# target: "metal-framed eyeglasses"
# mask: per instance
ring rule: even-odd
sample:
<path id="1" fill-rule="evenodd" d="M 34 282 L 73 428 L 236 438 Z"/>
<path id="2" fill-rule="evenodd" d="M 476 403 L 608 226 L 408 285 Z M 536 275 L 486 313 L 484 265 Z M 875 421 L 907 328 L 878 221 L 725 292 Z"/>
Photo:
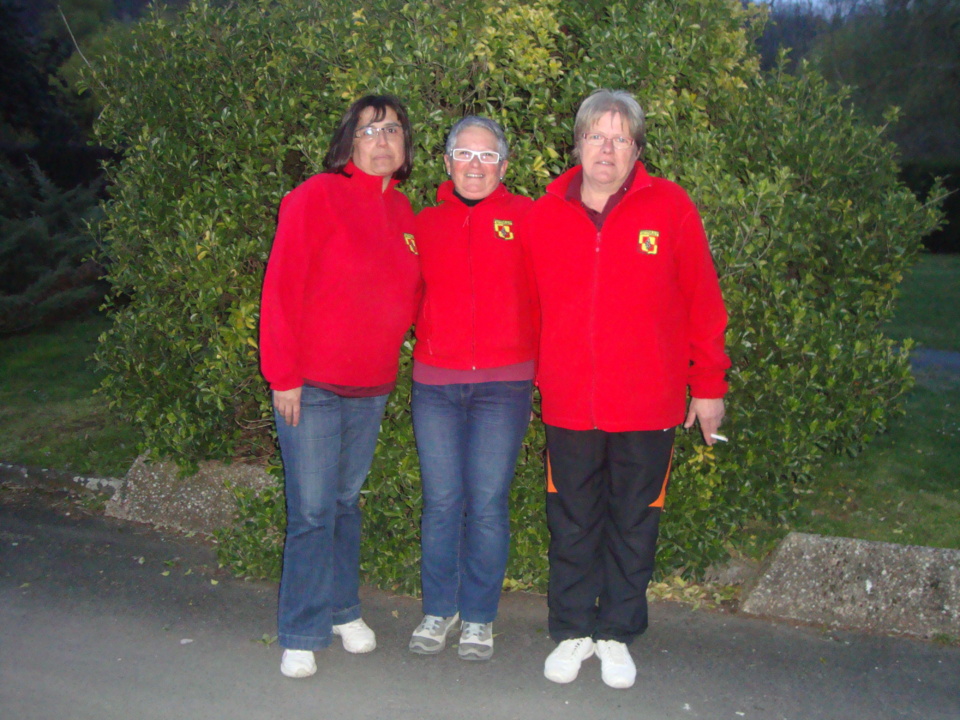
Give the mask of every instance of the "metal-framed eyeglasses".
<path id="1" fill-rule="evenodd" d="M 453 160 L 463 162 L 470 162 L 476 156 L 482 164 L 497 164 L 500 160 L 500 153 L 493 151 L 476 151 L 464 148 L 455 148 L 450 152 L 450 156 Z"/>
<path id="2" fill-rule="evenodd" d="M 363 140 L 376 140 L 382 133 L 387 140 L 402 138 L 403 130 L 401 125 L 397 123 L 391 123 L 381 127 L 369 125 L 359 128 L 354 132 L 354 137 Z"/>
<path id="3" fill-rule="evenodd" d="M 600 133 L 582 133 L 581 138 L 585 144 L 598 147 L 604 145 L 608 140 L 612 142 L 613 147 L 618 150 L 626 150 L 634 144 L 634 139 L 620 135 L 612 137 L 608 137 Z"/>

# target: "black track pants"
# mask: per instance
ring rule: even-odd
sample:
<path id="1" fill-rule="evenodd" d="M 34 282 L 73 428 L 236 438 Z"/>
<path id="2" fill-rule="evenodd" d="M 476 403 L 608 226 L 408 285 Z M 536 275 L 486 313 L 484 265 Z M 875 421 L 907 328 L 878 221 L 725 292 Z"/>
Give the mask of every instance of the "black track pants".
<path id="1" fill-rule="evenodd" d="M 653 571 L 659 520 L 672 458 L 674 429 L 611 433 L 598 430 L 574 431 L 547 425 L 548 473 L 547 516 L 551 536 L 549 550 L 549 632 L 555 641 L 579 637 L 616 640 L 628 643 L 645 630 L 648 624 L 646 590 Z"/>

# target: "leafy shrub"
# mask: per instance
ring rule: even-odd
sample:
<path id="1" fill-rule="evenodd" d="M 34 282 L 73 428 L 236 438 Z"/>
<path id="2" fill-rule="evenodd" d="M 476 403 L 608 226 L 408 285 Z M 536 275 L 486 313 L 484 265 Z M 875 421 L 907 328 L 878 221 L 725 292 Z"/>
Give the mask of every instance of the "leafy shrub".
<path id="1" fill-rule="evenodd" d="M 99 140 L 125 154 L 109 171 L 114 182 L 103 243 L 115 296 L 113 329 L 103 338 L 98 360 L 109 375 L 103 389 L 146 432 L 151 449 L 182 461 L 272 450 L 267 388 L 258 375 L 255 333 L 259 289 L 282 194 L 319 168 L 331 129 L 348 102 L 366 91 L 393 92 L 405 99 L 415 124 L 416 166 L 405 190 L 418 208 L 430 202 L 444 171 L 440 157 L 445 131 L 464 113 L 482 113 L 503 122 L 514 150 L 508 184 L 535 197 L 568 163 L 573 115 L 581 98 L 598 86 L 632 89 L 649 112 L 647 164 L 687 188 L 703 210 L 731 316 L 730 444 L 707 450 L 691 431 L 680 435 L 661 543 L 661 566 L 697 571 L 721 555 L 724 545 L 747 520 L 789 518 L 801 489 L 827 452 L 855 452 L 884 426 L 909 382 L 907 358 L 879 333 L 903 270 L 914 259 L 921 236 L 937 223 L 937 208 L 921 206 L 898 181 L 893 149 L 880 128 L 869 127 L 815 74 L 762 76 L 751 45 L 763 19 L 757 11 L 726 0 L 607 4 L 478 0 L 450 4 L 295 0 L 216 7 L 196 1 L 175 21 L 156 14 L 136 28 L 131 49 L 100 60 L 93 89 L 103 86 Z M 390 401 L 366 494 L 363 563 L 372 581 L 408 592 L 417 588 L 420 487 L 409 413 L 408 348 L 398 390 Z M 542 587 L 546 571 L 541 428 L 534 427 L 524 448 L 512 497 L 514 540 L 508 575 L 513 586 Z M 239 572 L 268 572 L 248 551 L 277 556 L 282 505 L 279 491 L 259 503 L 243 498 L 240 530 L 223 535 L 222 558 Z M 271 527 L 266 543 L 249 538 Z"/>
<path id="2" fill-rule="evenodd" d="M 235 526 L 219 530 L 214 534 L 219 546 L 218 556 L 221 565 L 237 575 L 278 580 L 280 576 L 283 544 L 286 521 L 282 486 L 278 484 L 258 492 L 248 487 L 236 486 L 232 487 L 237 503 L 237 514 L 240 519 Z M 279 466 L 273 469 L 279 474 Z"/>

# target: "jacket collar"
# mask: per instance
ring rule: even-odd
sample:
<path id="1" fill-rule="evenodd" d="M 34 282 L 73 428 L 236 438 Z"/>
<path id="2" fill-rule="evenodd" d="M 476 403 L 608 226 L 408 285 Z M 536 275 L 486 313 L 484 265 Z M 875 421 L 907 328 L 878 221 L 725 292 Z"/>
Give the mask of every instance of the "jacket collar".
<path id="1" fill-rule="evenodd" d="M 573 179 L 582 173 L 582 165 L 577 165 L 564 173 L 546 186 L 546 193 L 558 196 L 561 200 L 565 200 L 567 191 Z M 648 187 L 652 184 L 652 178 L 647 172 L 642 162 L 638 160 L 635 164 L 635 174 L 633 182 L 627 192 L 627 196 L 641 189 Z"/>
<path id="2" fill-rule="evenodd" d="M 446 203 L 453 202 L 459 205 L 463 205 L 454 193 L 454 183 L 450 180 L 446 180 L 438 187 L 437 194 L 437 201 Z M 501 181 L 492 192 L 486 197 L 482 199 L 478 205 L 491 201 L 502 199 L 509 195 L 509 192 Z"/>
<path id="3" fill-rule="evenodd" d="M 357 167 L 350 159 L 343 170 L 343 174 L 349 178 L 353 182 L 365 188 L 369 188 L 378 192 L 382 189 L 382 176 L 372 175 L 366 173 Z M 393 188 L 397 185 L 399 181 L 391 177 L 387 187 L 388 190 Z"/>

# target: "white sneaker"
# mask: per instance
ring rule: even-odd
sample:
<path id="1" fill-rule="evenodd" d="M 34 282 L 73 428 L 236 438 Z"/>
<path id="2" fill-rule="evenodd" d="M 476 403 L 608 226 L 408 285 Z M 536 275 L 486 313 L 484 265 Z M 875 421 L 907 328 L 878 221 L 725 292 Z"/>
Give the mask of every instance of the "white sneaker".
<path id="1" fill-rule="evenodd" d="M 311 676 L 316 672 L 317 668 L 313 651 L 301 650 L 285 649 L 282 654 L 281 667 L 281 672 L 284 676 L 292 678 L 302 678 Z"/>
<path id="2" fill-rule="evenodd" d="M 625 689 L 633 686 L 636 676 L 636 666 L 625 643 L 613 640 L 599 640 L 596 644 L 596 655 L 600 658 L 602 666 L 602 678 L 605 684 L 612 688 Z"/>
<path id="3" fill-rule="evenodd" d="M 414 653 L 428 655 L 437 654 L 445 648 L 446 641 L 449 636 L 456 632 L 456 624 L 459 620 L 459 612 L 453 616 L 445 617 L 426 615 L 413 633 L 409 645 L 409 650 Z"/>
<path id="4" fill-rule="evenodd" d="M 333 634 L 341 637 L 344 649 L 348 652 L 358 654 L 372 652 L 376 647 L 376 637 L 374 631 L 366 625 L 361 617 L 348 623 L 339 625 L 333 625 L 332 630 Z"/>
<path id="5" fill-rule="evenodd" d="M 594 643 L 590 636 L 563 640 L 550 654 L 545 661 L 544 670 L 544 676 L 551 681 L 562 684 L 571 682 L 576 679 L 583 661 L 591 657 L 594 653 Z"/>
<path id="6" fill-rule="evenodd" d="M 460 659 L 471 661 L 485 661 L 491 659 L 494 649 L 493 642 L 492 622 L 485 623 L 463 622 L 462 629 L 458 650 L 458 655 Z"/>

